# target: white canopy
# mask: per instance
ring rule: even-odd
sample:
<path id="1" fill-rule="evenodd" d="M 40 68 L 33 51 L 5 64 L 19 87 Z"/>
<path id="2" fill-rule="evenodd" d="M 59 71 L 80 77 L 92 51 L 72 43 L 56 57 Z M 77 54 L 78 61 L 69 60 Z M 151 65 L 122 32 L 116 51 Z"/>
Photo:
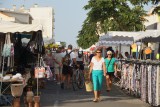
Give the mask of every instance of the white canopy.
<path id="1" fill-rule="evenodd" d="M 132 38 L 139 35 L 139 32 L 133 32 L 119 31 L 110 31 L 105 35 L 100 37 L 100 40 L 105 40 L 109 38 L 115 37 L 115 36 L 125 39 L 123 40 L 130 38 Z"/>
<path id="2" fill-rule="evenodd" d="M 134 40 L 134 37 L 139 35 L 139 32 L 131 32 L 117 31 L 109 31 L 106 35 L 102 36 L 99 38 L 99 42 L 96 44 L 101 45 L 113 45 L 124 44 L 125 45 L 132 44 Z"/>
<path id="3" fill-rule="evenodd" d="M 160 30 L 145 30 L 147 31 L 142 31 L 138 34 L 140 35 L 134 37 L 134 41 L 142 41 L 140 40 L 147 42 L 160 42 Z"/>
<path id="4" fill-rule="evenodd" d="M 96 46 L 100 46 L 113 45 L 117 45 L 121 44 L 125 45 L 129 45 L 133 44 L 133 41 L 99 41 L 96 45 Z"/>
<path id="5" fill-rule="evenodd" d="M 42 25 L 38 24 L 20 24 L 11 22 L 1 21 L 0 22 L 0 32 L 3 33 L 8 33 L 23 32 L 28 32 L 42 30 Z"/>

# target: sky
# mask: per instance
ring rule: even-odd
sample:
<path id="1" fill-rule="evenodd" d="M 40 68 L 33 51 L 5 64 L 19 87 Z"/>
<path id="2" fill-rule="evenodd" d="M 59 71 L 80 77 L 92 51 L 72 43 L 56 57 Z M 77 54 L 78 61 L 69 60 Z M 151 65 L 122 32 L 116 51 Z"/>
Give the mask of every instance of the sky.
<path id="1" fill-rule="evenodd" d="M 89 0 L 0 0 L 0 8 L 12 8 L 13 5 L 16 5 L 17 7 L 18 8 L 23 5 L 25 5 L 26 8 L 30 8 L 31 7 L 35 4 L 37 4 L 40 6 L 46 6 L 53 7 L 55 13 L 54 18 L 55 16 L 55 24 L 54 22 L 55 28 L 54 32 L 55 36 L 55 40 L 58 41 L 63 41 L 67 43 L 67 44 L 71 44 L 75 47 L 77 47 L 76 41 L 77 39 L 78 31 L 80 31 L 82 26 L 83 22 L 87 16 L 87 11 L 86 11 L 82 8 L 87 4 Z M 145 9 L 147 10 L 152 6 L 150 5 L 148 6 L 146 6 Z"/>

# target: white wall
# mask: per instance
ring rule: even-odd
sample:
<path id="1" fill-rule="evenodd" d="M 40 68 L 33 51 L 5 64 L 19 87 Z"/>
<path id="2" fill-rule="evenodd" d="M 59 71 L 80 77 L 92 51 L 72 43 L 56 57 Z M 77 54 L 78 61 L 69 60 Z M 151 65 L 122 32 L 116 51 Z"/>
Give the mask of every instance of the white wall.
<path id="1" fill-rule="evenodd" d="M 16 18 L 7 16 L 0 12 L 0 20 L 6 21 L 10 21 L 14 22 L 16 20 L 14 19 Z"/>
<path id="2" fill-rule="evenodd" d="M 46 38 L 52 38 L 53 34 L 53 26 L 54 28 L 53 23 L 53 17 L 54 19 L 53 14 L 53 8 L 51 7 L 32 7 L 34 8 L 30 8 L 30 12 L 29 12 L 33 19 L 32 23 L 33 22 L 34 23 L 38 23 L 42 24 L 44 32 L 43 30 L 43 37 Z"/>
<path id="3" fill-rule="evenodd" d="M 147 26 L 151 25 L 155 23 L 158 23 L 159 22 L 158 15 L 156 14 L 152 14 L 154 15 L 150 15 L 145 17 L 147 21 L 143 24 L 146 26 Z"/>
<path id="4" fill-rule="evenodd" d="M 10 17 L 16 18 L 15 19 L 15 21 L 13 22 L 25 24 L 29 24 L 30 17 L 29 14 L 17 12 L 11 11 L 3 11 L 2 13 Z"/>

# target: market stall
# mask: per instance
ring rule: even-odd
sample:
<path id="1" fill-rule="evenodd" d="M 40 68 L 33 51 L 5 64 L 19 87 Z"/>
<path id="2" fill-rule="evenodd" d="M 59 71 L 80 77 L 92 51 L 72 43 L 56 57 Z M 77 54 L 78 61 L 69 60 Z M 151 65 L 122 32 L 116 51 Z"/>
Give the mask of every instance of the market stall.
<path id="1" fill-rule="evenodd" d="M 140 98 L 143 101 L 150 104 L 152 106 L 159 106 L 160 104 L 160 94 L 159 96 L 160 90 L 160 83 L 159 85 L 160 79 L 160 74 L 159 72 L 160 68 L 160 64 L 159 60 L 148 58 L 150 59 L 142 58 L 147 54 L 151 54 L 151 53 L 156 51 L 159 55 L 160 50 L 159 46 L 160 38 L 160 31 L 156 30 L 148 30 L 144 31 L 140 31 L 138 36 L 134 36 L 134 42 L 140 41 L 141 43 L 140 53 L 139 54 L 143 57 L 138 57 L 141 59 L 132 60 L 134 59 L 119 60 L 123 62 L 122 64 L 121 75 L 121 82 L 120 87 L 126 92 L 130 95 Z M 157 43 L 159 45 L 156 46 L 158 46 L 156 49 L 155 46 L 152 45 Z M 147 43 L 147 45 L 145 46 L 143 45 Z M 153 50 L 153 46 L 155 49 L 156 50 Z M 149 49 L 147 48 L 151 48 L 151 50 Z M 151 45 L 148 45 L 149 44 Z"/>
<path id="2" fill-rule="evenodd" d="M 28 80 L 31 76 L 30 72 L 30 68 L 29 70 L 27 69 L 32 67 L 26 67 L 30 64 L 28 63 L 36 63 L 36 58 L 33 60 L 36 54 L 42 53 L 43 49 L 43 45 L 42 30 L 42 26 L 38 24 L 20 24 L 11 22 L 1 21 L 0 22 L 0 39 L 1 37 L 0 44 L 0 53 L 1 53 L 0 57 L 1 65 L 0 80 L 1 84 L 0 89 L 0 98 L 4 99 L 2 100 L 0 100 L 0 104 L 4 105 L 3 104 L 3 100 L 8 103 L 11 104 L 11 103 L 6 97 L 4 94 L 7 89 L 14 86 L 13 83 L 20 83 L 23 88 L 27 85 Z M 27 46 L 25 47 L 22 46 L 22 38 L 30 38 L 30 40 Z M 11 92 L 14 97 L 17 97 L 17 95 L 13 94 L 15 92 Z M 29 57 L 30 61 L 28 59 Z M 32 59 L 33 61 L 30 60 Z M 7 82 L 7 86 L 6 84 Z"/>
<path id="3" fill-rule="evenodd" d="M 116 31 L 110 31 L 105 35 L 100 37 L 98 43 L 97 42 L 96 46 L 115 46 L 116 48 L 116 50 L 120 51 L 118 52 L 124 55 L 125 50 L 126 51 L 130 52 L 130 45 L 133 44 L 134 40 L 134 36 L 135 37 L 139 35 L 139 32 L 132 32 Z"/>

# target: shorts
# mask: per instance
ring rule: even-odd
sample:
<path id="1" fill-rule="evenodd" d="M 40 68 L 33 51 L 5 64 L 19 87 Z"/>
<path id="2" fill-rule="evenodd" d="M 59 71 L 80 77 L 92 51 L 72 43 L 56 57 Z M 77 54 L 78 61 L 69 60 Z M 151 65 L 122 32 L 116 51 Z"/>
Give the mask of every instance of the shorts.
<path id="1" fill-rule="evenodd" d="M 77 64 L 80 65 L 80 70 L 84 70 L 84 68 L 83 61 L 77 61 Z"/>
<path id="2" fill-rule="evenodd" d="M 55 74 L 62 74 L 62 67 L 55 67 Z"/>
<path id="3" fill-rule="evenodd" d="M 114 72 L 108 72 L 105 74 L 111 76 L 109 77 L 114 77 Z"/>
<path id="4" fill-rule="evenodd" d="M 73 67 L 69 66 L 63 65 L 62 74 L 65 75 L 71 75 L 72 77 L 73 71 Z"/>

